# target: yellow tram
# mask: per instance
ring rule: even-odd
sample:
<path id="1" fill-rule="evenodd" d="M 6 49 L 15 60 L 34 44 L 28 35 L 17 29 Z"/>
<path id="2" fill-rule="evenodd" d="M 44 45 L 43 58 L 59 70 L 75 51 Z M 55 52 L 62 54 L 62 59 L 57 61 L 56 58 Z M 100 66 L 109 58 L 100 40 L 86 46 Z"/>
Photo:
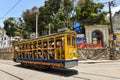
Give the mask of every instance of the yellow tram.
<path id="1" fill-rule="evenodd" d="M 68 30 L 66 31 L 64 31 L 57 33 L 49 35 L 43 36 L 40 37 L 35 39 L 24 41 L 19 42 L 14 45 L 14 61 L 17 62 L 21 63 L 22 64 L 38 66 L 54 67 L 65 68 L 70 68 L 78 65 L 78 56 L 76 44 L 76 33 L 74 31 Z"/>

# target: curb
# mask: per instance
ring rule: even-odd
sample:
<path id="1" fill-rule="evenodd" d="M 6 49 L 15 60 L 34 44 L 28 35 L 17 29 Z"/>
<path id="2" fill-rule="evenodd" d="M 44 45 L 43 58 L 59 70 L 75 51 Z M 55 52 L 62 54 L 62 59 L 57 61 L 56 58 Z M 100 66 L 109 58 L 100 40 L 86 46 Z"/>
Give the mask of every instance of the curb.
<path id="1" fill-rule="evenodd" d="M 120 62 L 120 60 L 87 60 L 83 61 L 79 61 L 77 62 L 83 64 L 87 64 L 98 63 L 105 63 L 116 62 Z"/>

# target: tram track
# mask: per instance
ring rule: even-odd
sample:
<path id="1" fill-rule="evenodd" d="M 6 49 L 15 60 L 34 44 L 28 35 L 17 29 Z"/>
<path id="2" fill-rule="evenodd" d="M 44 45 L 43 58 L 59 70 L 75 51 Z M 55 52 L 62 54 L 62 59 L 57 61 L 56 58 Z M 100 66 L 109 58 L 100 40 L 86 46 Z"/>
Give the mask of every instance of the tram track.
<path id="1" fill-rule="evenodd" d="M 15 75 L 8 72 L 1 69 L 0 70 L 0 71 L 5 73 L 13 77 L 14 77 L 19 80 L 25 80 Z"/>
<path id="2" fill-rule="evenodd" d="M 78 76 L 73 76 L 73 78 L 81 79 L 86 80 L 91 80 L 91 79 Z"/>
<path id="3" fill-rule="evenodd" d="M 53 68 L 50 70 L 41 70 L 41 72 L 48 74 L 50 73 L 51 74 L 59 76 L 59 75 L 62 76 L 67 77 L 65 78 L 69 77 L 67 78 L 71 77 L 80 80 L 78 79 L 82 80 L 98 80 L 96 79 L 94 79 L 95 77 L 100 79 L 98 79 L 99 80 L 103 78 L 105 78 L 107 80 L 120 80 L 120 77 L 118 76 L 119 77 L 115 76 L 102 74 L 98 74 L 90 72 L 81 71 L 81 72 L 78 70 L 70 69 L 72 70 L 61 69 L 57 69 Z M 0 69 L 1 72 L 5 72 L 4 73 L 14 77 L 19 80 L 25 80 L 20 77 L 10 73 L 2 69 Z M 11 65 L 13 64 L 8 63 L 4 62 L 6 63 L 2 62 L 0 62 L 2 64 Z"/>
<path id="4" fill-rule="evenodd" d="M 104 75 L 97 74 L 84 72 L 79 72 L 77 73 L 88 75 L 94 76 L 103 77 L 107 78 L 116 79 L 120 80 L 120 77 L 116 77 Z M 86 77 L 85 80 L 90 80 L 92 79 L 88 79 Z M 76 79 L 78 77 L 79 79 L 79 76 L 75 76 Z M 83 78 L 83 79 L 84 79 L 84 78 Z"/>
<path id="5" fill-rule="evenodd" d="M 0 71 L 4 73 L 13 77 L 19 80 L 25 80 L 15 75 L 8 72 L 4 70 L 0 69 Z M 9 65 L 13 65 L 9 63 L 0 62 L 2 64 Z"/>

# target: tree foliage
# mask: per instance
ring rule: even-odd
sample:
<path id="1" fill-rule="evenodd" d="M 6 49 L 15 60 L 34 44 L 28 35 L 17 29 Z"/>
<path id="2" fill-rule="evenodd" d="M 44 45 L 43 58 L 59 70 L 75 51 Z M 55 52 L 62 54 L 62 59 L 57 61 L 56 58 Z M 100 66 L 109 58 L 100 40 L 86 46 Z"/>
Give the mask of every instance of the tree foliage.
<path id="1" fill-rule="evenodd" d="M 75 0 L 46 0 L 44 6 L 38 7 L 40 8 L 34 7 L 32 9 L 28 9 L 23 12 L 22 14 L 22 18 L 18 19 L 20 20 L 16 20 L 13 18 L 8 18 L 8 19 L 4 21 L 4 28 L 9 36 L 14 36 L 19 35 L 23 37 L 24 38 L 29 38 L 30 34 L 36 31 L 36 15 L 40 15 L 38 17 L 38 31 L 40 35 L 47 34 L 48 34 L 49 26 L 51 26 L 51 30 L 52 32 L 56 32 L 58 28 L 67 27 L 67 20 L 69 25 L 68 26 L 69 28 L 73 26 L 75 20 L 76 21 L 80 22 L 83 25 L 103 24 L 106 24 L 106 22 L 105 18 L 107 13 L 104 11 L 102 11 L 102 9 L 104 6 L 104 4 L 100 3 L 96 3 L 92 0 L 78 0 L 77 4 L 74 3 Z M 74 6 L 75 4 L 75 8 Z"/>
<path id="2" fill-rule="evenodd" d="M 33 8 L 29 10 L 28 8 L 27 10 L 23 12 L 22 16 L 24 21 L 26 25 L 25 30 L 26 30 L 30 32 L 35 32 L 35 28 L 36 18 L 37 9 L 38 8 L 34 7 Z"/>
<path id="3" fill-rule="evenodd" d="M 5 33 L 9 36 L 15 36 L 17 34 L 15 34 L 17 30 L 17 25 L 15 20 L 13 20 L 15 19 L 11 17 L 9 18 L 8 19 L 4 21 L 4 28 L 7 32 Z"/>
<path id="4" fill-rule="evenodd" d="M 75 13 L 74 19 L 77 20 L 86 25 L 101 24 L 105 24 L 106 20 L 105 22 L 105 17 L 107 14 L 107 12 L 103 11 L 102 10 L 104 6 L 104 4 L 102 3 L 96 3 L 92 0 L 79 0 L 77 5 L 75 9 L 76 11 L 76 15 Z"/>

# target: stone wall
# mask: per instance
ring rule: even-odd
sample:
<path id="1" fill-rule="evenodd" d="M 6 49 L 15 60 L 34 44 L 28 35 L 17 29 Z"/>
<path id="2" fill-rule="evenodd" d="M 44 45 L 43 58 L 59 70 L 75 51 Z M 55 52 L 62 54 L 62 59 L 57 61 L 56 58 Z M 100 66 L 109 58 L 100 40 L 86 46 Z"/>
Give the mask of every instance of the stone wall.
<path id="1" fill-rule="evenodd" d="M 78 50 L 79 54 L 79 60 L 88 60 L 86 59 L 95 60 L 116 60 L 120 59 L 120 51 L 118 50 L 116 50 L 112 48 L 106 48 L 102 49 L 80 49 Z"/>
<path id="2" fill-rule="evenodd" d="M 8 60 L 12 60 L 13 58 L 13 48 L 11 47 L 9 48 L 0 49 L 0 59 Z"/>
<path id="3" fill-rule="evenodd" d="M 0 52 L 0 59 L 7 60 L 12 60 L 13 58 L 13 53 L 11 52 Z"/>

